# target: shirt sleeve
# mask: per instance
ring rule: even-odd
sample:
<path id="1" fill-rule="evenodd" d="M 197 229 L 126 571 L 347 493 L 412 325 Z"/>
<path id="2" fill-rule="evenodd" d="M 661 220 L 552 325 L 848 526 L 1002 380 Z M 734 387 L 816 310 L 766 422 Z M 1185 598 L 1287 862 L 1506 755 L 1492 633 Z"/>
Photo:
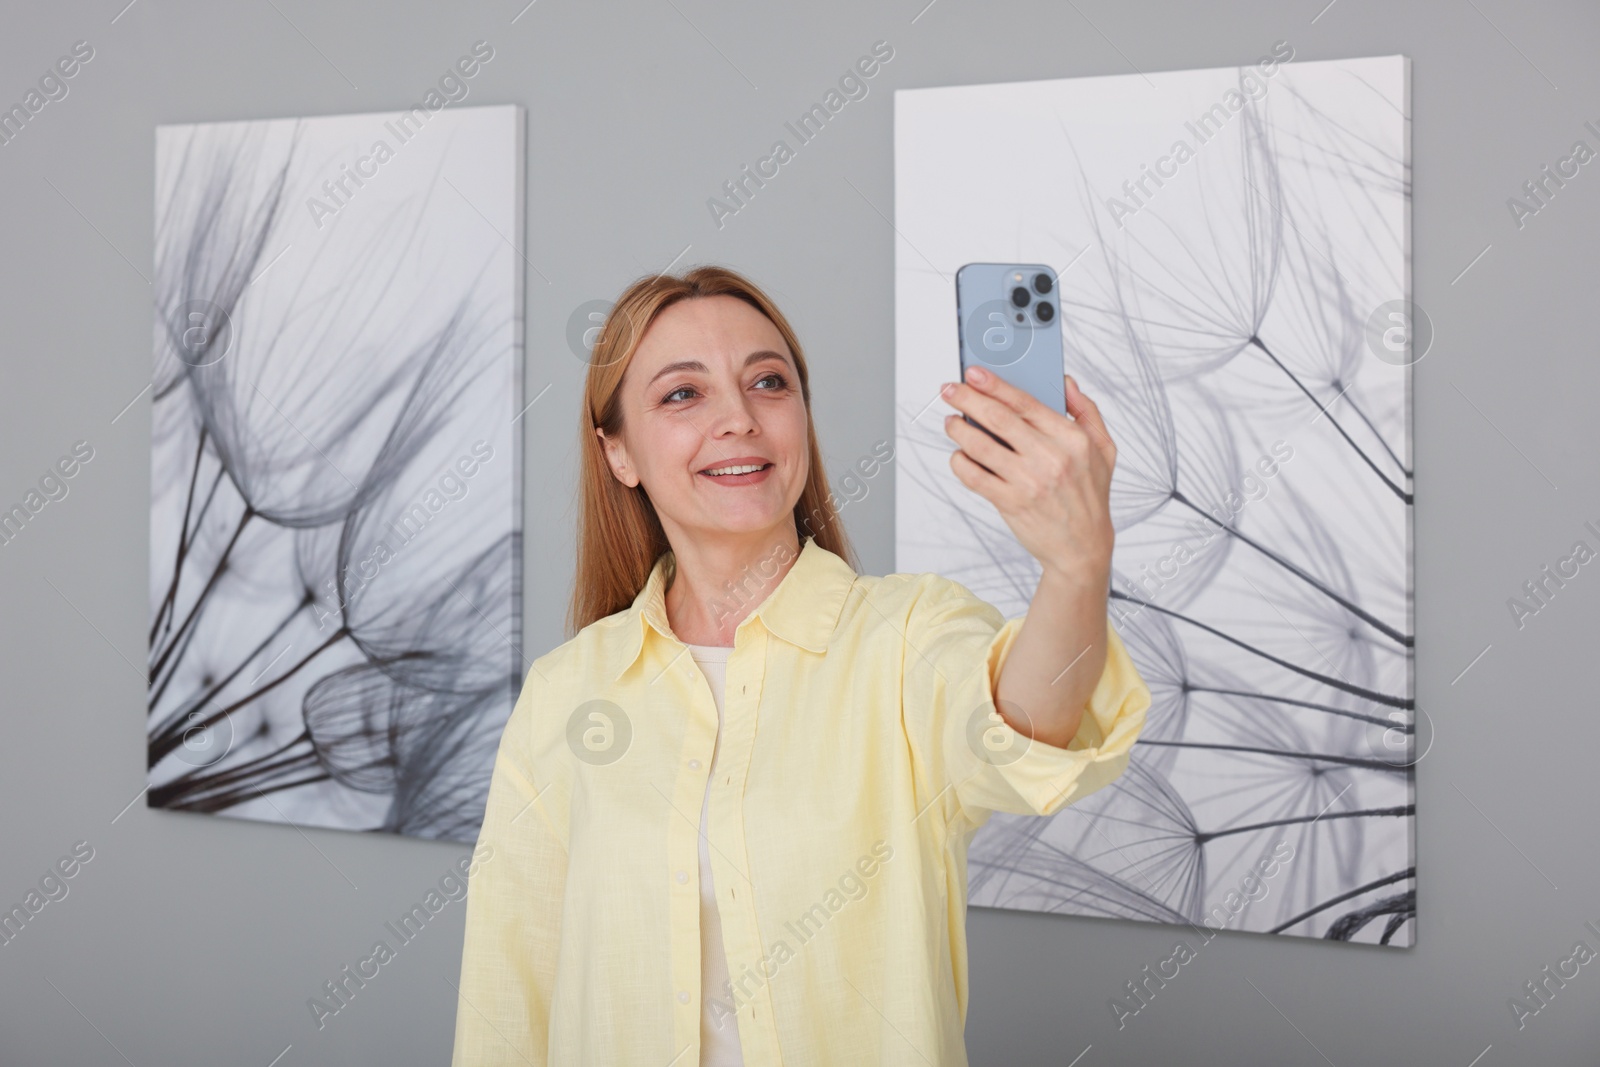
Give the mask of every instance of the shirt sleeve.
<path id="1" fill-rule="evenodd" d="M 532 677 L 525 683 L 499 744 L 475 856 L 483 856 L 469 883 L 452 1064 L 456 1067 L 507 1065 L 543 1067 L 547 1061 L 549 1014 L 554 981 L 567 870 L 567 852 L 562 835 L 557 833 L 531 769 L 530 746 L 536 687 Z"/>
<path id="2" fill-rule="evenodd" d="M 1108 618 L 1106 663 L 1088 702 L 1077 733 L 1064 749 L 1030 738 L 1009 725 L 995 710 L 994 692 L 1004 661 L 1026 617 L 1006 621 L 996 608 L 950 579 L 939 578 L 913 607 L 906 631 L 903 698 L 908 733 L 915 753 L 929 775 L 933 795 L 922 800 L 925 805 L 948 793 L 969 822 L 980 827 L 993 811 L 1046 816 L 1110 783 L 1126 769 L 1132 747 L 1142 729 L 1152 696 Z"/>

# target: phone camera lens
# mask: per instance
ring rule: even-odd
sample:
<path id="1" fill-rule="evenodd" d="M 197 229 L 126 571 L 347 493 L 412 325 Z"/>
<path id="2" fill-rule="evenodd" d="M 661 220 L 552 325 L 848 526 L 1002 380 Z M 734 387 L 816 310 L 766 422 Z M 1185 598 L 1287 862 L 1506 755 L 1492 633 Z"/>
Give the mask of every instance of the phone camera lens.
<path id="1" fill-rule="evenodd" d="M 1011 290 L 1011 299 L 1013 304 L 1019 308 L 1027 306 L 1031 298 L 1026 288 L 1018 286 Z"/>
<path id="2" fill-rule="evenodd" d="M 1042 295 L 1050 293 L 1052 289 L 1053 285 L 1052 281 L 1049 275 L 1045 273 L 1037 273 L 1033 280 L 1033 286 L 1036 292 Z"/>
<path id="3" fill-rule="evenodd" d="M 1052 321 L 1054 316 L 1054 310 L 1052 305 L 1048 302 L 1041 301 L 1035 307 L 1035 314 L 1040 321 L 1044 323 L 1048 323 Z"/>

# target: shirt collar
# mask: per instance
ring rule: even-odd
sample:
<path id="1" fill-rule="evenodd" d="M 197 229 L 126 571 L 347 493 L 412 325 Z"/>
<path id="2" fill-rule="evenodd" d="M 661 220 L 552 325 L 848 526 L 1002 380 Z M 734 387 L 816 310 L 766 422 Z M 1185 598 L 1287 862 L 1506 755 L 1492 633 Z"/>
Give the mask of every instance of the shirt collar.
<path id="1" fill-rule="evenodd" d="M 791 569 L 769 594 L 739 625 L 740 630 L 755 617 L 774 635 L 812 652 L 825 652 L 857 573 L 843 558 L 817 544 L 814 539 L 806 539 Z M 665 604 L 667 576 L 675 561 L 670 549 L 657 559 L 646 583 L 631 606 L 617 616 L 620 637 L 627 643 L 612 676 L 613 682 L 635 663 L 642 651 L 647 627 L 655 629 L 660 636 L 682 643 L 669 626 Z"/>

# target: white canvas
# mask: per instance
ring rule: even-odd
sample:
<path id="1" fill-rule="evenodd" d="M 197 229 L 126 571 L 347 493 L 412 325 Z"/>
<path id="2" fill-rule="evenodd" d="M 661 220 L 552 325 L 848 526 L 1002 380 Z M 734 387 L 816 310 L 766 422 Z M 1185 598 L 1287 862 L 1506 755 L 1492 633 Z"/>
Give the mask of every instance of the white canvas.
<path id="1" fill-rule="evenodd" d="M 976 835 L 969 858 L 972 904 L 1409 946 L 1415 941 L 1414 777 L 1417 758 L 1412 662 L 1410 366 L 1427 348 L 1409 303 L 1409 61 L 1392 56 L 1246 67 L 897 91 L 895 115 L 896 241 L 897 570 L 948 574 L 1014 617 L 1027 609 L 1039 572 L 991 506 L 952 475 L 939 384 L 959 377 L 954 275 L 965 262 L 1047 263 L 1060 274 L 1066 369 L 1099 405 L 1120 450 L 1111 496 L 1116 531 L 1110 616 L 1152 692 L 1153 705 L 1129 770 L 1116 782 L 1046 820 L 996 815 Z"/>
<path id="2" fill-rule="evenodd" d="M 523 116 L 520 106 L 451 107 L 432 110 L 158 127 L 156 140 L 155 293 L 150 589 L 149 806 L 471 842 L 480 825 L 495 748 L 526 668 L 520 646 Z"/>

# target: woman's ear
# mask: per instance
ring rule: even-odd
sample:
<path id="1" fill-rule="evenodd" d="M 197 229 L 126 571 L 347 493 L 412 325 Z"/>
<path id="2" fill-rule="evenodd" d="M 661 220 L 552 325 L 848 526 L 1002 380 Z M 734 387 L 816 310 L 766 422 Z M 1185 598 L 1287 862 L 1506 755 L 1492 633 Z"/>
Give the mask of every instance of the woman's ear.
<path id="1" fill-rule="evenodd" d="M 607 437 L 602 428 L 596 426 L 595 431 L 601 444 L 604 456 L 613 474 L 619 482 L 631 488 L 639 485 L 639 478 L 632 470 L 625 445 L 619 440 Z"/>

